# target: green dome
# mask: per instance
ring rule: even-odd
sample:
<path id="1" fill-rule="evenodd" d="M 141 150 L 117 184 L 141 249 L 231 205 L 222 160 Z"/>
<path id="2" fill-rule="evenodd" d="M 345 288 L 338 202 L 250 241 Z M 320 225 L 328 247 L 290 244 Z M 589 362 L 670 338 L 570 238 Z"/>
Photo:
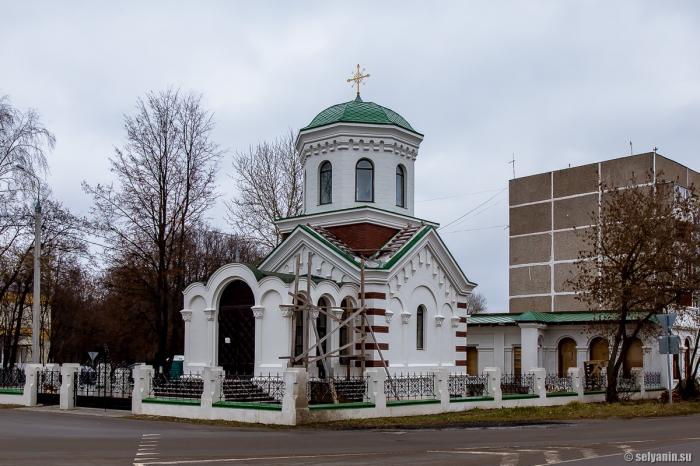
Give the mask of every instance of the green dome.
<path id="1" fill-rule="evenodd" d="M 392 110 L 372 102 L 365 102 L 358 96 L 355 100 L 331 106 L 321 112 L 305 127 L 301 129 L 302 131 L 341 122 L 356 123 L 363 123 L 385 125 L 394 125 L 402 128 L 414 133 L 422 136 L 422 134 L 415 131 L 407 121 L 400 115 Z"/>

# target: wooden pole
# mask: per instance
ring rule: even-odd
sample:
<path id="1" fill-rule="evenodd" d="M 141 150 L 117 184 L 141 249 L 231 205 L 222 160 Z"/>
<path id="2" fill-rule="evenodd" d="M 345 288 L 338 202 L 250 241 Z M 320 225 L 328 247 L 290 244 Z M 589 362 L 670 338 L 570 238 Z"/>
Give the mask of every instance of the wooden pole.
<path id="1" fill-rule="evenodd" d="M 304 358 L 304 366 L 308 371 L 308 361 L 309 339 L 309 326 L 312 325 L 311 320 L 311 316 L 309 311 L 311 303 L 311 296 L 310 292 L 311 284 L 311 262 L 312 254 L 310 251 L 307 256 L 306 294 L 306 303 L 303 307 L 303 311 L 302 312 L 304 320 L 303 339 L 303 350 L 306 354 Z"/>
<path id="2" fill-rule="evenodd" d="M 295 346 L 296 330 L 296 317 L 297 306 L 296 308 L 299 283 L 300 261 L 300 256 L 297 254 L 295 262 L 295 283 L 294 294 L 292 302 L 293 306 L 292 310 L 291 323 L 291 349 L 290 353 L 291 357 L 288 362 L 288 367 L 294 366 L 295 362 L 294 358 L 295 354 L 296 344 Z"/>
<path id="3" fill-rule="evenodd" d="M 361 377 L 365 376 L 366 359 L 365 352 L 366 346 L 365 342 L 366 338 L 366 331 L 365 324 L 367 321 L 365 303 L 365 263 L 364 258 L 361 259 L 360 280 L 360 306 L 362 310 L 361 315 L 361 363 Z"/>

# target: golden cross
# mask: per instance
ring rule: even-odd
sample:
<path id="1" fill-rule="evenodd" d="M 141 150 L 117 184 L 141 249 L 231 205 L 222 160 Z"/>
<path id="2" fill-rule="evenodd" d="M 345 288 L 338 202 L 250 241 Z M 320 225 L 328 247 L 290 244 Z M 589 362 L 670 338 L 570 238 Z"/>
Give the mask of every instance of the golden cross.
<path id="1" fill-rule="evenodd" d="M 359 64 L 357 64 L 356 71 L 351 78 L 347 79 L 347 83 L 353 82 L 356 87 L 357 94 L 358 98 L 360 94 L 360 85 L 364 79 L 371 76 L 368 74 L 364 74 L 364 69 L 361 70 Z"/>

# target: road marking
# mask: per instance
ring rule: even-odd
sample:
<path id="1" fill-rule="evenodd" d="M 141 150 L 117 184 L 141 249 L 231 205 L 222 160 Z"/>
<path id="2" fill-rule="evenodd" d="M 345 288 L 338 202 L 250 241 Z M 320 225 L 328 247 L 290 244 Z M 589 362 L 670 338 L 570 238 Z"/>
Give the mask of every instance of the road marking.
<path id="1" fill-rule="evenodd" d="M 161 461 L 145 463 L 134 463 L 134 466 L 157 465 L 170 465 L 210 463 L 233 462 L 256 461 L 264 461 L 304 459 L 325 458 L 353 457 L 362 456 L 384 456 L 391 453 L 379 452 L 372 452 L 368 453 L 346 453 L 332 454 L 310 455 L 273 456 L 267 457 L 254 457 L 232 458 L 203 459 L 201 460 L 181 460 Z"/>
<path id="2" fill-rule="evenodd" d="M 468 450 L 465 449 L 460 451 L 456 450 L 429 450 L 428 453 L 438 453 L 461 454 L 477 454 L 490 455 L 501 456 L 501 461 L 500 466 L 517 466 L 519 461 L 519 453 L 505 452 L 482 451 Z"/>
<path id="3" fill-rule="evenodd" d="M 146 462 L 156 461 L 159 460 L 159 455 L 158 451 L 160 436 L 162 434 L 154 433 L 150 433 L 146 434 L 142 434 L 138 448 L 134 458 L 134 464 L 142 465 Z"/>
<path id="4" fill-rule="evenodd" d="M 591 457 L 592 458 L 586 458 L 586 457 L 574 459 L 567 460 L 563 460 L 558 463 L 544 463 L 533 465 L 531 466 L 551 466 L 551 464 L 561 464 L 577 462 L 582 461 L 586 461 L 590 459 L 604 458 L 618 456 L 622 455 L 619 453 L 612 453 L 614 454 L 609 454 Z"/>

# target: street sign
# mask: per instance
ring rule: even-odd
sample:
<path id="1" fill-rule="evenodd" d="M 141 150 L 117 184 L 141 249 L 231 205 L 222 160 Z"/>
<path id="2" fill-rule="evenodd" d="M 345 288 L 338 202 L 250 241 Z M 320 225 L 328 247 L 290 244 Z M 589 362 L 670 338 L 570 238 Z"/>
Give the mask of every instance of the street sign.
<path id="1" fill-rule="evenodd" d="M 96 357 L 99 353 L 94 351 L 87 352 L 90 357 L 93 363 Z"/>
<path id="2" fill-rule="evenodd" d="M 657 320 L 663 329 L 668 331 L 673 325 L 676 319 L 676 314 L 657 314 L 656 317 Z"/>
<path id="3" fill-rule="evenodd" d="M 672 335 L 668 336 L 663 336 L 658 338 L 659 346 L 659 350 L 660 354 L 679 354 L 680 350 L 680 337 L 676 335 Z"/>

